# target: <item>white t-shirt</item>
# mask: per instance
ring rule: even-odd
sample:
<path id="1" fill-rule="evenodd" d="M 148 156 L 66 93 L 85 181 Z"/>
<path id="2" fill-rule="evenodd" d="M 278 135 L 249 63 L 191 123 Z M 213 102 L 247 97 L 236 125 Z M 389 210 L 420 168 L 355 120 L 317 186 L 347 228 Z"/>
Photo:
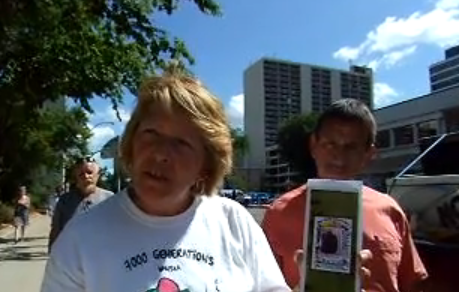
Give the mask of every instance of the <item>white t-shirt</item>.
<path id="1" fill-rule="evenodd" d="M 144 213 L 134 205 L 125 191 L 119 195 L 114 196 L 71 221 L 56 241 L 48 262 L 41 292 L 218 292 L 276 292 L 291 291 L 286 284 L 264 234 L 249 212 L 239 204 L 231 200 L 217 196 L 209 197 L 198 197 L 187 211 L 175 217 L 153 217 Z"/>

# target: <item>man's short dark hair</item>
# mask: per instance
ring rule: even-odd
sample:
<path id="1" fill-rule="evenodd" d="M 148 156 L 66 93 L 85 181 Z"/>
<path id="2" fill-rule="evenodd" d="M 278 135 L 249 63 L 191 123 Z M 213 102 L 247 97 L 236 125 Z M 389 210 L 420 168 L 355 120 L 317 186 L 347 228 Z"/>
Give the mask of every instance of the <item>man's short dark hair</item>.
<path id="1" fill-rule="evenodd" d="M 336 120 L 360 123 L 366 130 L 369 136 L 368 139 L 368 144 L 369 146 L 375 143 L 377 131 L 377 127 L 376 122 L 373 115 L 367 105 L 361 101 L 356 99 L 348 98 L 343 98 L 345 99 L 340 99 L 332 103 L 320 116 L 317 122 L 314 133 L 315 135 L 319 135 L 325 123 L 331 120 Z"/>

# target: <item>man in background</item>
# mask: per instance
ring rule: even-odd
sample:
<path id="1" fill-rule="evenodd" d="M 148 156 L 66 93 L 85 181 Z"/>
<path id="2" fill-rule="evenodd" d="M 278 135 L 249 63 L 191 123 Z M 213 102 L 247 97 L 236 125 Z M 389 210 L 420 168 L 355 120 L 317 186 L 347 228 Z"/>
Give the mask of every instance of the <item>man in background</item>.
<path id="1" fill-rule="evenodd" d="M 113 195 L 113 192 L 97 187 L 97 185 L 100 175 L 100 169 L 93 157 L 86 157 L 77 161 L 74 171 L 74 175 L 77 186 L 61 196 L 55 208 L 52 218 L 51 232 L 49 238 L 49 250 L 50 252 L 53 244 L 71 218 L 77 215 L 88 211 L 94 206 L 102 202 Z"/>
<path id="2" fill-rule="evenodd" d="M 64 192 L 64 187 L 61 185 L 60 185 L 56 187 L 55 192 L 48 197 L 47 210 L 47 214 L 51 217 L 53 217 L 54 210 L 56 206 L 59 199 Z"/>
<path id="3" fill-rule="evenodd" d="M 363 221 L 363 248 L 371 251 L 374 257 L 366 264 L 371 273 L 370 280 L 362 286 L 368 292 L 421 292 L 421 283 L 427 278 L 427 273 L 421 261 L 411 236 L 410 225 L 402 209 L 392 197 L 378 192 L 368 187 L 364 187 L 362 191 Z M 340 99 L 332 104 L 320 117 L 310 140 L 310 150 L 316 164 L 318 177 L 324 179 L 348 180 L 357 178 L 374 156 L 376 151 L 375 144 L 377 130 L 375 120 L 369 108 L 363 103 L 354 99 Z M 292 288 L 298 285 L 300 278 L 297 266 L 293 260 L 295 251 L 303 248 L 303 241 L 305 210 L 307 190 L 306 184 L 279 197 L 266 212 L 262 225 L 287 282 Z"/>

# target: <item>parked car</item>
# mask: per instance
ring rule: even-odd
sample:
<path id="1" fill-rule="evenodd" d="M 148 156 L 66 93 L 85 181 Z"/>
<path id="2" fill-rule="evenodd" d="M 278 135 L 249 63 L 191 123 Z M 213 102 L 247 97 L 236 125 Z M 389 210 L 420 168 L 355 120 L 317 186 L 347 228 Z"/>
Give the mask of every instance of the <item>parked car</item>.
<path id="1" fill-rule="evenodd" d="M 237 201 L 242 204 L 242 205 L 246 207 L 252 204 L 253 197 L 252 197 L 250 193 L 244 193 L 239 196 Z"/>
<path id="2" fill-rule="evenodd" d="M 242 190 L 238 189 L 221 189 L 220 191 L 220 195 L 234 200 L 238 200 L 238 197 L 244 194 L 244 193 Z"/>
<path id="3" fill-rule="evenodd" d="M 270 204 L 272 201 L 274 197 L 274 195 L 266 192 L 249 192 L 249 194 L 251 197 L 251 204 L 257 204 L 255 205 L 266 204 Z"/>

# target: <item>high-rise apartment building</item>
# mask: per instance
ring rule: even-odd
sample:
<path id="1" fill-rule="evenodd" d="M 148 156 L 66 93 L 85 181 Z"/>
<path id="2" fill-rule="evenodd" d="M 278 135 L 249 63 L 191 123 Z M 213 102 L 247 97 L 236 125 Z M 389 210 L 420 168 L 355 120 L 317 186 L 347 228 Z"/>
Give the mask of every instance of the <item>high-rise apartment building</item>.
<path id="1" fill-rule="evenodd" d="M 272 150 L 276 149 L 277 133 L 282 122 L 291 116 L 302 113 L 321 112 L 325 109 L 334 101 L 340 98 L 353 98 L 360 99 L 373 108 L 373 77 L 372 70 L 366 67 L 352 66 L 349 71 L 268 58 L 262 58 L 246 69 L 244 73 L 244 129 L 249 141 L 250 149 L 247 162 L 248 168 L 259 169 L 273 168 L 271 156 L 273 156 Z M 276 160 L 278 170 L 270 170 L 270 176 L 290 171 L 282 161 Z"/>
<path id="2" fill-rule="evenodd" d="M 429 68 L 430 81 L 431 91 L 433 92 L 453 87 L 459 85 L 459 45 L 458 45 L 445 50 L 445 59 L 436 63 L 432 64 Z"/>

